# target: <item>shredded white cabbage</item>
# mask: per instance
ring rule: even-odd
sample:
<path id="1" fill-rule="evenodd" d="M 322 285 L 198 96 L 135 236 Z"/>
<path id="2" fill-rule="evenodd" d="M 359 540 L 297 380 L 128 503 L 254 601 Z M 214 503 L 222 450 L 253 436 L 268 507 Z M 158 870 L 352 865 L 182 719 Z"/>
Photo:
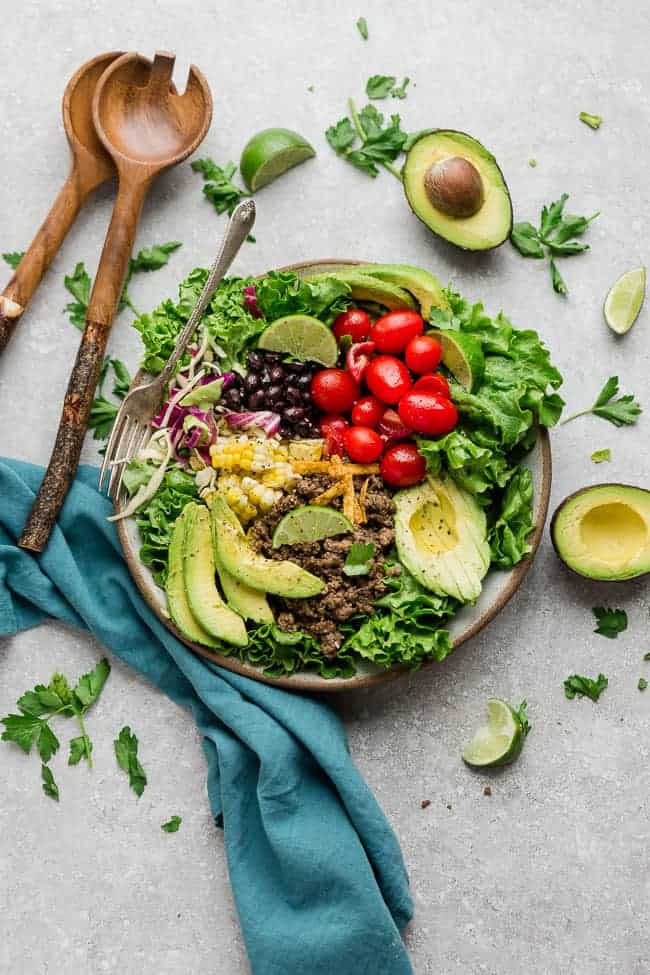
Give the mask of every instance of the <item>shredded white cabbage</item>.
<path id="1" fill-rule="evenodd" d="M 126 506 L 120 513 L 108 517 L 107 521 L 116 521 L 133 515 L 137 510 L 154 496 L 158 490 L 160 486 L 172 455 L 172 445 L 167 430 L 157 432 L 164 435 L 166 446 L 165 454 L 160 464 L 146 485 L 142 485 Z"/>

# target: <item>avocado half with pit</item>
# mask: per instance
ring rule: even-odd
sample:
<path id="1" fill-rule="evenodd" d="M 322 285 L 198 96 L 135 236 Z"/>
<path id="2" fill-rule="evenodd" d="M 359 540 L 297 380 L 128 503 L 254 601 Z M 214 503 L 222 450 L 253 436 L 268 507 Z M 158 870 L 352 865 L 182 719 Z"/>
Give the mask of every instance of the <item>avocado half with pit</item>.
<path id="1" fill-rule="evenodd" d="M 448 241 L 464 249 L 476 251 L 492 249 L 500 245 L 509 237 L 512 227 L 512 206 L 506 182 L 494 156 L 479 142 L 467 134 L 452 130 L 438 129 L 425 134 L 414 143 L 407 155 L 402 174 L 406 197 L 413 212 L 431 230 Z"/>
<path id="2" fill-rule="evenodd" d="M 558 556 L 575 573 L 594 580 L 621 581 L 638 577 L 650 573 L 650 490 L 622 484 L 601 484 L 582 489 L 566 498 L 556 510 L 551 525 L 551 537 Z"/>

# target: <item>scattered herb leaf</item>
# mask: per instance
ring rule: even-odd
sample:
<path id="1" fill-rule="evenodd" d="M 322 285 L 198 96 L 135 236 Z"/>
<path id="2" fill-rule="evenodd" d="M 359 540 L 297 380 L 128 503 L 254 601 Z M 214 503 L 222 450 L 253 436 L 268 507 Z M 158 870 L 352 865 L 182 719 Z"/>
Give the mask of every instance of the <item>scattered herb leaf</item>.
<path id="1" fill-rule="evenodd" d="M 554 291 L 559 294 L 564 295 L 568 295 L 568 289 L 565 282 L 560 273 L 555 262 L 554 258 L 550 257 L 549 267 L 551 275 L 552 286 Z"/>
<path id="2" fill-rule="evenodd" d="M 648 653 L 644 654 L 643 660 L 647 662 L 650 662 L 650 652 L 646 652 Z"/>
<path id="3" fill-rule="evenodd" d="M 315 87 L 312 83 L 311 85 L 307 86 L 307 90 L 312 93 L 315 91 Z"/>
<path id="4" fill-rule="evenodd" d="M 139 798 L 141 796 L 147 783 L 146 775 L 138 759 L 138 739 L 131 731 L 130 726 L 124 726 L 120 732 L 118 738 L 114 740 L 115 755 L 119 766 L 128 773 L 130 786 Z"/>
<path id="5" fill-rule="evenodd" d="M 384 125 L 384 116 L 370 103 L 358 113 L 354 101 L 350 97 L 348 105 L 351 118 L 344 117 L 326 131 L 326 138 L 330 145 L 341 157 L 374 178 L 378 175 L 380 164 L 401 182 L 402 178 L 398 169 L 391 165 L 401 153 L 408 137 L 401 127 L 400 115 L 392 114 L 388 124 Z M 358 138 L 360 144 L 353 148 Z"/>
<path id="6" fill-rule="evenodd" d="M 375 554 L 375 547 L 374 543 L 361 543 L 355 542 L 351 546 L 344 564 L 343 569 L 344 574 L 350 577 L 365 575 L 371 571 L 371 564 Z"/>
<path id="7" fill-rule="evenodd" d="M 535 158 L 531 158 L 530 160 L 529 158 L 528 165 L 532 168 L 536 168 L 538 164 L 537 160 Z"/>
<path id="8" fill-rule="evenodd" d="M 595 130 L 599 129 L 603 121 L 601 116 L 585 112 L 579 112 L 579 119 L 591 128 Z"/>
<path id="9" fill-rule="evenodd" d="M 368 35 L 369 37 L 367 22 L 365 17 L 361 17 L 356 21 L 356 26 L 363 40 L 368 40 Z"/>
<path id="10" fill-rule="evenodd" d="M 59 789 L 52 772 L 46 764 L 41 764 L 41 773 L 43 793 L 58 802 L 59 800 Z"/>
<path id="11" fill-rule="evenodd" d="M 640 677 L 642 678 L 639 678 L 637 686 L 640 691 L 643 691 L 647 689 L 648 685 L 648 681 L 644 677 Z"/>
<path id="12" fill-rule="evenodd" d="M 377 100 L 384 99 L 390 95 L 393 90 L 397 80 L 395 76 L 375 75 L 368 78 L 366 85 L 366 93 L 367 97 L 373 100 Z"/>
<path id="13" fill-rule="evenodd" d="M 584 415 L 593 414 L 610 422 L 618 427 L 635 424 L 639 415 L 643 412 L 641 407 L 632 394 L 625 395 L 614 399 L 619 391 L 619 381 L 617 376 L 612 376 L 607 381 L 598 396 L 596 401 L 592 407 L 574 414 L 561 422 L 565 424 L 576 418 Z"/>
<path id="14" fill-rule="evenodd" d="M 517 717 L 520 721 L 524 737 L 528 735 L 532 729 L 532 726 L 529 721 L 527 711 L 527 700 L 523 700 L 516 712 Z"/>
<path id="15" fill-rule="evenodd" d="M 410 78 L 406 77 L 403 80 L 401 85 L 394 87 L 391 93 L 392 97 L 402 100 L 407 97 L 407 93 L 406 89 L 410 83 Z"/>
<path id="16" fill-rule="evenodd" d="M 168 822 L 161 825 L 161 829 L 168 833 L 173 833 L 177 832 L 179 828 L 182 821 L 181 817 L 177 815 L 173 815 Z"/>
<path id="17" fill-rule="evenodd" d="M 627 629 L 628 623 L 627 615 L 624 610 L 607 608 L 608 607 L 594 607 L 593 612 L 596 618 L 598 625 L 594 632 L 611 639 L 616 638 L 619 633 L 623 632 Z"/>
<path id="18" fill-rule="evenodd" d="M 1 254 L 5 261 L 13 270 L 17 269 L 23 257 L 25 252 L 9 252 Z"/>
<path id="19" fill-rule="evenodd" d="M 240 200 L 251 196 L 248 192 L 235 184 L 232 179 L 237 170 L 237 166 L 232 161 L 222 168 L 209 158 L 192 161 L 191 167 L 193 171 L 202 173 L 204 180 L 203 193 L 212 204 L 218 214 L 227 213 L 231 215 Z"/>
<path id="20" fill-rule="evenodd" d="M 608 448 L 596 450 L 592 453 L 590 458 L 594 463 L 598 463 L 607 462 L 611 461 L 611 450 Z"/>
<path id="21" fill-rule="evenodd" d="M 141 272 L 149 272 L 158 270 L 168 264 L 170 255 L 181 246 L 181 242 L 171 241 L 160 244 L 156 244 L 148 249 L 141 249 L 135 256 L 131 258 L 122 291 L 118 312 L 122 311 L 126 306 L 137 316 L 141 315 L 132 302 L 128 289 L 134 274 Z"/>
<path id="22" fill-rule="evenodd" d="M 83 262 L 78 262 L 72 275 L 65 275 L 64 280 L 65 287 L 75 300 L 65 306 L 64 311 L 68 313 L 71 324 L 83 331 L 85 324 L 85 319 L 90 296 L 92 281 L 86 270 Z"/>
<path id="23" fill-rule="evenodd" d="M 68 761 L 68 765 L 75 765 L 79 763 L 82 758 L 86 758 L 90 765 L 91 759 L 91 755 L 93 747 L 92 743 L 86 734 L 70 739 L 69 745 L 70 751 Z"/>
<path id="24" fill-rule="evenodd" d="M 600 672 L 596 680 L 576 674 L 569 676 L 564 682 L 565 695 L 568 699 L 572 699 L 579 695 L 581 697 L 586 696 L 596 703 L 604 689 L 608 686 L 608 679 Z"/>

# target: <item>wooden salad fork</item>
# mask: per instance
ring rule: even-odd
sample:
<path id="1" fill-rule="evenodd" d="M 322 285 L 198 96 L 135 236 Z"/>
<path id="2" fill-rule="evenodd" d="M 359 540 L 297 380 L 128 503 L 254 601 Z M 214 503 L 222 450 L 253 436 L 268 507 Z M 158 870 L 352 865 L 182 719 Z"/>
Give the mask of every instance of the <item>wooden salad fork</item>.
<path id="1" fill-rule="evenodd" d="M 118 170 L 119 189 L 86 314 L 86 323 L 64 401 L 62 414 L 50 462 L 18 543 L 21 547 L 40 553 L 45 547 L 76 471 L 109 334 L 119 301 L 132 250 L 142 205 L 152 182 L 161 172 L 181 162 L 197 148 L 208 130 L 212 115 L 212 100 L 206 80 L 196 67 L 191 66 L 185 93 L 177 95 L 171 84 L 175 56 L 159 51 L 152 62 L 135 53 L 125 54 L 110 64 L 99 81 L 93 99 L 93 119 L 96 133 Z"/>
<path id="2" fill-rule="evenodd" d="M 4 349 L 30 300 L 59 249 L 67 233 L 90 194 L 103 183 L 116 175 L 114 162 L 95 133 L 92 115 L 92 101 L 98 81 L 108 66 L 121 56 L 123 52 L 110 52 L 98 56 L 84 64 L 69 81 L 63 96 L 63 122 L 72 157 L 70 172 L 49 213 L 33 240 L 0 298 L 0 355 Z"/>
<path id="3" fill-rule="evenodd" d="M 255 219 L 255 205 L 253 200 L 245 200 L 238 205 L 233 213 L 216 257 L 197 302 L 182 332 L 172 353 L 160 374 L 151 382 L 131 390 L 124 400 L 116 417 L 106 449 L 99 480 L 99 491 L 110 469 L 108 491 L 115 501 L 119 496 L 124 468 L 151 435 L 150 422 L 162 408 L 169 383 L 192 338 L 218 286 L 228 271 L 235 257 L 252 229 Z"/>

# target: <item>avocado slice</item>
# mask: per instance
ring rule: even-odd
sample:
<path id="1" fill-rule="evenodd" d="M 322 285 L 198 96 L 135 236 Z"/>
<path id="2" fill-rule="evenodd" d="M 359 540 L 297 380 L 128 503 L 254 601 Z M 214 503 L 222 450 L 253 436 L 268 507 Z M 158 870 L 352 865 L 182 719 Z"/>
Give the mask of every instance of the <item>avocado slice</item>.
<path id="1" fill-rule="evenodd" d="M 413 212 L 432 231 L 455 245 L 468 250 L 487 250 L 497 247 L 509 237 L 512 227 L 512 207 L 509 192 L 502 173 L 493 155 L 479 141 L 464 133 L 451 130 L 438 129 L 419 138 L 408 152 L 402 172 L 406 197 Z M 468 216 L 454 216 L 440 209 L 440 201 L 434 206 L 427 180 L 433 168 L 451 159 L 466 161 L 477 175 L 482 189 L 476 212 Z"/>
<path id="2" fill-rule="evenodd" d="M 217 495 L 212 503 L 212 516 L 215 521 L 215 543 L 219 561 L 231 575 L 253 589 L 290 598 L 305 598 L 317 595 L 324 589 L 325 585 L 320 579 L 289 560 L 270 560 L 258 554 L 248 543 L 241 531 L 241 527 L 236 516 L 223 497 Z"/>
<path id="3" fill-rule="evenodd" d="M 215 567 L 210 526 L 210 516 L 206 506 L 193 503 L 186 507 L 183 555 L 183 573 L 185 588 L 190 609 L 197 621 L 210 635 L 233 645 L 242 647 L 247 645 L 248 639 L 245 625 L 243 619 L 225 604 L 216 586 L 215 577 Z"/>
<path id="4" fill-rule="evenodd" d="M 166 583 L 166 591 L 168 606 L 171 618 L 178 628 L 188 639 L 210 647 L 217 647 L 221 644 L 201 626 L 193 615 L 189 605 L 184 583 L 183 568 L 183 550 L 187 507 L 179 516 L 175 523 L 168 552 L 168 573 Z"/>
<path id="5" fill-rule="evenodd" d="M 252 588 L 234 577 L 231 573 L 226 570 L 218 556 L 217 551 L 216 538 L 218 530 L 218 524 L 213 510 L 211 509 L 211 524 L 213 547 L 216 569 L 224 596 L 231 609 L 245 619 L 249 619 L 257 623 L 274 623 L 274 616 L 265 595 L 261 592 Z M 235 520 L 242 536 L 244 536 L 243 530 L 236 517 Z"/>
<path id="6" fill-rule="evenodd" d="M 350 286 L 352 300 L 361 301 L 375 302 L 386 307 L 390 310 L 404 308 L 415 308 L 416 303 L 412 297 L 406 290 L 396 285 L 366 274 L 355 268 L 354 269 L 323 274 L 311 275 L 304 279 L 308 281 L 317 281 L 329 278 L 334 278 L 344 282 Z"/>
<path id="7" fill-rule="evenodd" d="M 358 271 L 364 274 L 395 285 L 409 292 L 416 300 L 420 306 L 420 312 L 425 321 L 429 320 L 432 307 L 447 310 L 449 305 L 440 282 L 433 274 L 415 266 L 396 264 L 373 264 L 359 266 Z"/>
<path id="8" fill-rule="evenodd" d="M 490 565 L 490 550 L 487 540 L 487 529 L 485 513 L 470 494 L 458 487 L 451 477 L 439 478 L 429 476 L 422 484 L 399 492 L 393 497 L 396 506 L 395 527 L 396 543 L 400 561 L 423 586 L 441 595 L 448 595 L 463 603 L 474 602 L 480 594 L 484 577 Z"/>
<path id="9" fill-rule="evenodd" d="M 594 580 L 620 581 L 641 576 L 650 572 L 650 490 L 629 485 L 612 483 L 587 487 L 566 498 L 555 511 L 551 526 L 551 536 L 557 555 L 575 573 Z"/>

